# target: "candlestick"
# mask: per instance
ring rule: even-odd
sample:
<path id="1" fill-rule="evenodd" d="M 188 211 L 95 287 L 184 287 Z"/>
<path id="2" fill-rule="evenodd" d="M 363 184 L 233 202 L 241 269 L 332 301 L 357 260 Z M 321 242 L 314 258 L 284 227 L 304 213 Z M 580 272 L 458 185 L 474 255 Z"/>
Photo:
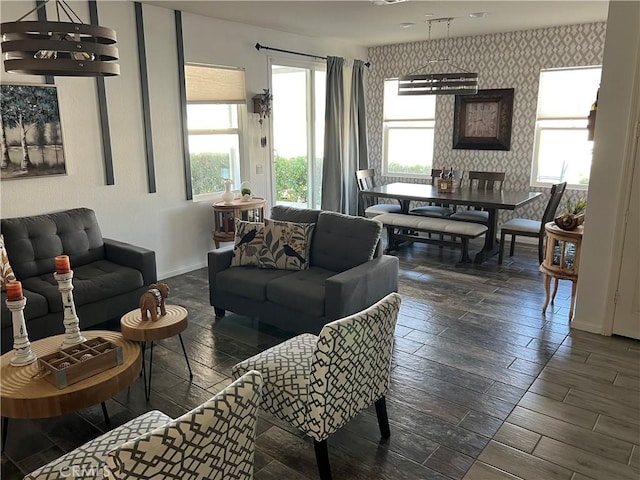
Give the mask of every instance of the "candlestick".
<path id="1" fill-rule="evenodd" d="M 71 271 L 69 257 L 66 255 L 55 256 L 54 260 L 56 272 L 59 274 L 67 273 Z"/>
<path id="2" fill-rule="evenodd" d="M 7 300 L 12 301 L 18 301 L 22 299 L 23 295 L 21 282 L 17 281 L 11 281 L 6 284 L 6 288 Z"/>
<path id="3" fill-rule="evenodd" d="M 79 325 L 79 320 L 76 313 L 72 290 L 74 288 L 72 283 L 73 271 L 65 273 L 54 273 L 54 278 L 58 283 L 62 298 L 64 315 L 65 338 L 62 344 L 61 348 L 65 348 L 85 341 L 86 339 L 80 334 Z"/>
<path id="4" fill-rule="evenodd" d="M 24 310 L 27 298 L 22 297 L 21 299 L 14 301 L 6 300 L 6 304 L 12 315 L 12 321 L 14 342 L 13 347 L 15 351 L 15 355 L 10 360 L 11 365 L 16 366 L 22 366 L 30 364 L 37 360 L 37 356 L 32 351 L 30 347 L 23 310 Z M 11 282 L 15 284 L 20 282 Z"/>

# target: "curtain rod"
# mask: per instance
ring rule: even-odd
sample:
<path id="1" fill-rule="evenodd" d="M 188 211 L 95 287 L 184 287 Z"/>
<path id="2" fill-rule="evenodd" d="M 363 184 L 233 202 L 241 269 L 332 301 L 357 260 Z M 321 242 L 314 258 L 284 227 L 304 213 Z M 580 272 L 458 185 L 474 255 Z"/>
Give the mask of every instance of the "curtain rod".
<path id="1" fill-rule="evenodd" d="M 272 47 L 264 46 L 259 43 L 256 43 L 255 48 L 259 51 L 262 49 L 275 51 L 285 53 L 303 56 L 320 59 L 326 60 L 327 58 L 326 56 L 322 56 L 305 53 L 298 52 L 287 50 Z M 370 62 L 366 62 L 364 65 L 367 67 L 370 67 Z"/>

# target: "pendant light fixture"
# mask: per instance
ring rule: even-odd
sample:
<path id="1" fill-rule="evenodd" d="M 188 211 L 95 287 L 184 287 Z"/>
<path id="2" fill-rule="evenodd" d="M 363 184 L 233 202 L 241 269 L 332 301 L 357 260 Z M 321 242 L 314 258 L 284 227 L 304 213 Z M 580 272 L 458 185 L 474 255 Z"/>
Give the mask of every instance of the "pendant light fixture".
<path id="1" fill-rule="evenodd" d="M 51 0 L 46 0 L 14 22 L 5 22 L 0 25 L 2 36 L 2 49 L 5 71 L 31 75 L 94 77 L 119 75 L 118 50 L 115 46 L 116 34 L 113 29 L 89 24 L 84 24 L 71 8 L 65 0 L 54 0 L 57 14 L 57 21 L 22 21 L 25 17 L 45 6 Z M 61 10 L 69 21 L 61 21 Z"/>
<path id="2" fill-rule="evenodd" d="M 418 74 L 417 71 L 404 76 L 400 76 L 398 80 L 398 95 L 444 95 L 448 94 L 459 95 L 469 95 L 478 93 L 478 73 L 469 72 L 449 62 L 449 58 L 443 59 L 430 60 L 427 65 L 421 67 L 418 71 L 426 69 L 428 66 L 436 64 L 443 64 L 458 70 L 454 73 L 428 73 Z M 428 40 L 431 41 L 431 31 L 432 23 L 447 22 L 447 41 L 449 38 L 449 31 L 451 22 L 454 17 L 446 17 L 427 21 L 429 32 Z"/>

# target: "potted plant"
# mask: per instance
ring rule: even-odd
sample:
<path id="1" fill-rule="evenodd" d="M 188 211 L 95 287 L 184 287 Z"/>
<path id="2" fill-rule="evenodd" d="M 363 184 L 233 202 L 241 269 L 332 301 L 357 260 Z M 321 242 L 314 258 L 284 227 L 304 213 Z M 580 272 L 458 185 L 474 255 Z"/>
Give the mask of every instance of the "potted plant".
<path id="1" fill-rule="evenodd" d="M 572 230 L 583 224 L 587 203 L 582 197 L 573 203 L 569 198 L 566 202 L 566 209 L 564 213 L 556 217 L 554 220 L 557 226 L 564 230 Z"/>

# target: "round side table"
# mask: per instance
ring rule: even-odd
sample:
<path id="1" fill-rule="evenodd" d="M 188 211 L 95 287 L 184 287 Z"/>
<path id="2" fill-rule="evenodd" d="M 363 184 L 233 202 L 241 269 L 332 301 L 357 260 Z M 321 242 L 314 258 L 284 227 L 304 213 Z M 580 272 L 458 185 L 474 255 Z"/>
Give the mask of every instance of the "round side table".
<path id="1" fill-rule="evenodd" d="M 121 331 L 124 338 L 140 342 L 142 346 L 142 368 L 146 400 L 150 399 L 154 341 L 172 337 L 178 335 L 189 372 L 190 379 L 194 379 L 191 369 L 181 334 L 187 327 L 187 320 L 188 312 L 184 307 L 176 305 L 166 305 L 166 314 L 163 316 L 159 316 L 157 321 L 143 320 L 140 309 L 133 310 L 121 317 Z M 151 342 L 150 353 L 148 379 L 144 360 L 144 355 L 147 342 Z"/>
<path id="2" fill-rule="evenodd" d="M 569 316 L 569 321 L 573 318 L 576 290 L 580 261 L 581 245 L 584 227 L 582 225 L 573 230 L 564 230 L 560 228 L 554 222 L 550 222 L 545 225 L 547 240 L 544 260 L 539 269 L 544 275 L 544 283 L 546 296 L 542 311 L 546 312 L 549 301 L 552 305 L 558 289 L 559 280 L 570 280 L 572 284 L 571 302 Z M 554 293 L 550 296 L 550 286 L 552 277 L 555 279 Z"/>
<path id="3" fill-rule="evenodd" d="M 220 242 L 234 242 L 235 226 L 234 221 L 236 218 L 247 221 L 256 222 L 264 222 L 264 211 L 266 203 L 265 199 L 257 197 L 247 200 L 242 198 L 236 199 L 228 203 L 221 201 L 213 204 L 214 214 L 214 228 L 213 237 L 216 247 L 219 248 Z"/>

